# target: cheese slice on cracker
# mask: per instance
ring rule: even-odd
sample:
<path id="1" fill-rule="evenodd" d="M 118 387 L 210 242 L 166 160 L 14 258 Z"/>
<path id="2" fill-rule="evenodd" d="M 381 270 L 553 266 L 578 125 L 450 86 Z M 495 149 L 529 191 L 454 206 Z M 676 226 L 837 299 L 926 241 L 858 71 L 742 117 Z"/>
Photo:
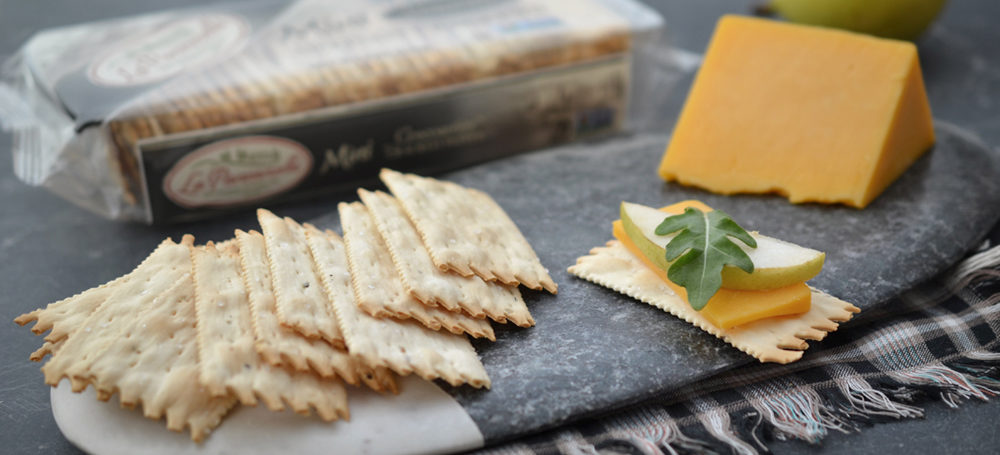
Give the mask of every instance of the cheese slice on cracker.
<path id="1" fill-rule="evenodd" d="M 517 287 L 494 282 L 487 282 L 477 276 L 464 277 L 460 275 L 440 270 L 435 266 L 416 229 L 394 197 L 383 192 L 358 191 L 359 195 L 372 216 L 378 231 L 388 248 L 392 261 L 406 291 L 416 299 L 426 304 L 438 305 L 450 311 L 462 311 L 474 317 L 487 317 L 499 323 L 510 321 L 521 327 L 534 326 L 534 321 Z"/>
<path id="2" fill-rule="evenodd" d="M 308 415 L 312 407 L 322 419 L 329 421 L 348 417 L 347 396 L 343 384 L 337 379 L 324 379 L 311 372 L 303 372 L 274 366 L 262 360 L 256 350 L 251 311 L 246 289 L 241 278 L 238 248 L 234 242 L 219 250 L 211 242 L 203 247 L 192 248 L 198 350 L 201 363 L 200 384 L 216 397 L 232 393 L 245 405 L 256 405 L 259 397 L 269 409 L 276 411 L 283 410 L 286 402 L 296 413 Z"/>
<path id="3" fill-rule="evenodd" d="M 287 217 L 283 219 L 264 209 L 258 209 L 257 214 L 265 240 L 267 254 L 276 301 L 277 316 L 281 323 L 310 338 L 323 338 L 336 347 L 344 347 L 344 340 L 332 310 L 323 290 L 310 254 L 304 230 L 299 224 Z"/>
<path id="4" fill-rule="evenodd" d="M 356 303 L 344 244 L 341 238 L 331 231 L 326 231 L 323 236 L 313 235 L 309 236 L 314 257 L 321 272 L 324 287 L 335 310 L 350 353 L 370 365 L 383 366 L 391 369 L 402 376 L 414 373 L 427 380 L 442 379 L 454 386 L 468 384 L 474 387 L 490 387 L 490 380 L 472 345 L 465 336 L 442 331 L 433 331 L 416 322 L 374 318 L 358 308 Z"/>
<path id="5" fill-rule="evenodd" d="M 807 340 L 820 340 L 838 328 L 838 323 L 847 321 L 860 310 L 855 306 L 813 288 L 811 310 L 801 315 L 763 319 L 728 329 L 722 329 L 712 324 L 669 288 L 656 273 L 650 270 L 617 240 L 612 240 L 605 246 L 592 249 L 589 255 L 579 258 L 576 264 L 567 269 L 571 274 L 629 296 L 667 312 L 721 339 L 762 362 L 790 363 L 801 358 L 804 350 L 808 348 Z"/>
<path id="6" fill-rule="evenodd" d="M 459 312 L 453 312 L 425 305 L 406 292 L 402 282 L 393 264 L 390 253 L 376 228 L 369 211 L 363 204 L 357 202 L 338 205 L 356 303 L 362 310 L 375 317 L 391 317 L 399 319 L 413 319 L 433 330 L 444 329 L 456 334 L 468 333 L 473 336 L 495 340 L 494 332 L 488 320 L 474 318 Z M 322 236 L 322 232 L 312 227 L 306 234 Z"/>
<path id="7" fill-rule="evenodd" d="M 379 176 L 398 200 L 418 231 L 434 263 L 443 270 L 452 270 L 464 276 L 477 275 L 488 281 L 498 281 L 511 285 L 521 284 L 535 290 L 542 289 L 555 294 L 557 286 L 523 235 L 507 214 L 488 194 L 449 182 L 383 169 Z"/>
<path id="8" fill-rule="evenodd" d="M 325 340 L 307 338 L 280 324 L 277 317 L 270 269 L 268 265 L 263 235 L 255 231 L 245 232 L 237 229 L 236 236 L 239 248 L 241 275 L 249 300 L 257 351 L 265 361 L 275 366 L 287 366 L 299 371 L 313 371 L 324 377 L 339 377 L 349 384 L 356 385 L 360 380 L 376 391 L 397 391 L 391 372 L 385 369 L 373 369 L 350 357 L 346 350 L 335 348 Z"/>

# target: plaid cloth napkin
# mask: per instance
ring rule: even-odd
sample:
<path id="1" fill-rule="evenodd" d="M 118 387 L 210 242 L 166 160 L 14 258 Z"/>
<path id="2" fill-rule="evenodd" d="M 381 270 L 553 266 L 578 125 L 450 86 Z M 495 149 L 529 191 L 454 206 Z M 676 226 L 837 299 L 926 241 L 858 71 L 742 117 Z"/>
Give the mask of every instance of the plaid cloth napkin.
<path id="1" fill-rule="evenodd" d="M 733 370 L 607 417 L 582 422 L 527 439 L 483 450 L 487 454 L 518 454 L 594 453 L 605 448 L 621 453 L 672 454 L 680 450 L 711 451 L 751 454 L 765 450 L 768 438 L 818 441 L 830 431 L 856 432 L 862 424 L 892 418 L 922 417 L 922 409 L 912 404 L 917 396 L 930 393 L 954 408 L 961 399 L 974 398 L 985 400 L 1000 392 L 1000 245 L 988 249 L 989 241 L 982 249 L 936 278 L 871 311 L 863 312 L 855 321 L 812 348 L 802 360 L 789 365 L 760 364 Z"/>

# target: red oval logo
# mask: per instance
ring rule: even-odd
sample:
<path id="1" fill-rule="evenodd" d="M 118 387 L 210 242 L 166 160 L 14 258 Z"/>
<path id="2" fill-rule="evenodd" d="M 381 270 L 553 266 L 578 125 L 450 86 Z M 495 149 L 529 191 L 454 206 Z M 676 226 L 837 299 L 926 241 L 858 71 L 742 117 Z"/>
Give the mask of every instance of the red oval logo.
<path id="1" fill-rule="evenodd" d="M 264 199 L 287 191 L 295 187 L 311 173 L 313 165 L 313 157 L 309 150 L 301 144 L 288 139 L 270 136 L 250 136 L 224 140 L 203 146 L 191 152 L 175 164 L 166 175 L 163 184 L 163 190 L 168 199 L 185 208 L 234 206 Z"/>

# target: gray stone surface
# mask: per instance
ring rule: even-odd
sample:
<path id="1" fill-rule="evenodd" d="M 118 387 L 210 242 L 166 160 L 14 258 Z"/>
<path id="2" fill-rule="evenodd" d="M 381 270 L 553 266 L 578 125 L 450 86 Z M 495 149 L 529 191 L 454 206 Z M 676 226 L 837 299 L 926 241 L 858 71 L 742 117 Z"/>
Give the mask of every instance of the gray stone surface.
<path id="1" fill-rule="evenodd" d="M 657 207 L 692 197 L 724 210 L 745 227 L 827 252 L 827 264 L 812 284 L 869 310 L 900 292 L 946 268 L 981 240 L 1000 213 L 983 207 L 1000 207 L 1000 156 L 968 139 L 957 128 L 941 123 L 936 147 L 921 159 L 869 207 L 863 210 L 814 204 L 793 205 L 777 195 L 727 197 L 663 182 L 654 172 L 667 139 L 662 136 L 638 136 L 596 144 L 572 146 L 495 162 L 447 175 L 447 179 L 488 192 L 508 210 L 560 285 L 559 296 L 530 292 L 526 296 L 538 326 L 499 332 L 497 342 L 477 345 L 493 381 L 492 391 L 453 390 L 491 442 L 625 405 L 752 360 L 718 340 L 665 313 L 569 275 L 565 269 L 591 248 L 610 240 L 610 222 L 617 218 L 619 201 L 627 200 Z"/>
<path id="2" fill-rule="evenodd" d="M 623 200 L 657 207 L 686 199 L 698 199 L 733 216 L 743 227 L 827 252 L 824 270 L 811 284 L 868 310 L 948 267 L 979 242 L 1000 217 L 1000 211 L 983 207 L 1000 207 L 1000 156 L 957 127 L 938 121 L 937 144 L 865 210 L 815 204 L 794 205 L 778 195 L 723 196 L 662 181 L 655 172 L 667 141 L 667 136 L 643 135 L 564 147 L 490 163 L 446 175 L 442 178 L 488 192 L 508 211 L 560 286 L 559 296 L 529 291 L 524 294 L 538 325 L 530 329 L 498 329 L 496 343 L 478 342 L 476 346 L 493 381 L 492 390 L 451 389 L 492 443 L 624 406 L 753 360 L 711 336 L 659 310 L 569 275 L 565 269 L 592 248 L 610 240 L 610 223 L 618 217 L 618 203 Z M 316 219 L 315 224 L 339 230 L 336 213 Z"/>

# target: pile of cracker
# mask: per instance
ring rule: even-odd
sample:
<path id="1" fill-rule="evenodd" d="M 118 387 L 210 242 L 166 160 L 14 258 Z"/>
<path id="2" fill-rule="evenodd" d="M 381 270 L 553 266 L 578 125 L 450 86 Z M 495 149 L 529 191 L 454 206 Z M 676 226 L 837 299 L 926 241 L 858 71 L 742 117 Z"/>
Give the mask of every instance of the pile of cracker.
<path id="1" fill-rule="evenodd" d="M 495 340 L 491 321 L 529 327 L 535 324 L 517 285 L 556 292 L 557 287 L 522 234 L 499 205 L 486 194 L 448 182 L 385 170 L 379 175 L 394 194 L 358 190 L 363 202 L 339 204 L 343 236 L 258 209 L 261 232 L 236 230 L 233 240 L 196 246 L 190 234 L 177 243 L 167 238 L 130 274 L 16 318 L 18 325 L 36 321 L 31 330 L 37 334 L 48 331 L 44 345 L 30 356 L 36 362 L 51 354 L 42 371 L 49 386 L 68 378 L 75 393 L 92 385 L 103 402 L 118 394 L 123 407 L 141 406 L 144 416 L 153 419 L 165 417 L 169 430 L 189 429 L 193 440 L 202 441 L 236 403 L 253 406 L 260 401 L 271 410 L 291 409 L 304 415 L 314 412 L 325 421 L 349 418 L 346 383 L 385 392 L 396 392 L 395 375 L 415 374 L 429 380 L 440 379 L 454 386 L 490 387 L 490 380 L 467 335 Z"/>

